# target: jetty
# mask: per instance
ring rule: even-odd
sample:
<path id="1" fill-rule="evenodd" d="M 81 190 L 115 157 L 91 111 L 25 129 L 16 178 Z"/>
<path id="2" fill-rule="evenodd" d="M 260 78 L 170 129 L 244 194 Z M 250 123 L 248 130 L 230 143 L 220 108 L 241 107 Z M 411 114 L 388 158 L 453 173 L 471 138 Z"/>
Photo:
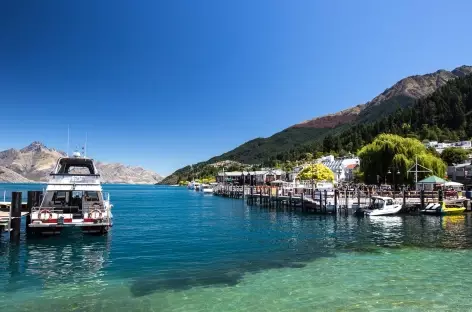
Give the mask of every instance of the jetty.
<path id="1" fill-rule="evenodd" d="M 367 189 L 345 190 L 346 189 L 318 190 L 302 189 L 297 191 L 289 190 L 282 187 L 262 186 L 252 186 L 218 185 L 214 190 L 215 195 L 229 198 L 242 199 L 246 200 L 248 205 L 255 205 L 271 207 L 287 207 L 295 209 L 299 209 L 304 212 L 324 213 L 329 214 L 340 212 L 347 213 L 358 208 L 365 208 L 369 206 L 373 196 L 384 196 L 391 197 L 397 202 L 403 205 L 402 212 L 417 212 L 431 203 L 438 203 L 442 200 L 452 203 L 460 203 L 470 210 L 470 200 L 462 197 L 445 197 L 441 191 L 409 191 L 405 190 L 399 191 L 374 191 Z"/>
<path id="2" fill-rule="evenodd" d="M 4 200 L 0 204 L 0 233 L 9 231 L 11 240 L 18 240 L 20 235 L 21 227 L 21 221 L 22 217 L 26 217 L 26 222 L 25 227 L 27 232 L 29 220 L 33 207 L 38 205 L 41 202 L 43 191 L 27 191 L 27 202 L 22 202 L 22 192 L 12 192 L 11 198 L 11 202 L 6 202 L 4 192 Z"/>

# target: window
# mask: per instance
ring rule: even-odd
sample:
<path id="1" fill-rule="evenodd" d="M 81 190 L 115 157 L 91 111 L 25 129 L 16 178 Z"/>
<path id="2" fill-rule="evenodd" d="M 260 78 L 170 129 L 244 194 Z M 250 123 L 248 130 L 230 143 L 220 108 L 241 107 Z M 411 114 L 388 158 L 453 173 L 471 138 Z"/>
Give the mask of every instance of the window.
<path id="1" fill-rule="evenodd" d="M 84 194 L 85 200 L 88 201 L 99 201 L 99 197 L 98 192 L 94 191 L 85 191 Z"/>

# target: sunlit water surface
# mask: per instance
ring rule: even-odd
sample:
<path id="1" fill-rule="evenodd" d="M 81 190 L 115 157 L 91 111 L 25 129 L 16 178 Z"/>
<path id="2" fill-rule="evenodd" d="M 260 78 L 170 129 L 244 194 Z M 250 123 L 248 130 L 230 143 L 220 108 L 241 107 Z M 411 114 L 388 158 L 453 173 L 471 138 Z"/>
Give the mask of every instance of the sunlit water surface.
<path id="1" fill-rule="evenodd" d="M 305 215 L 288 211 L 279 211 L 246 206 L 243 201 L 219 198 L 174 187 L 105 185 L 112 197 L 115 225 L 106 237 L 85 236 L 75 231 L 68 231 L 59 237 L 28 238 L 23 234 L 19 245 L 10 244 L 5 234 L 0 241 L 0 306 L 2 311 L 282 311 L 370 311 L 387 310 L 410 311 L 472 311 L 471 291 L 472 279 L 472 220 L 469 215 L 451 217 L 415 216 L 366 218 Z M 43 188 L 38 185 L 4 185 L 0 190 L 34 190 Z"/>

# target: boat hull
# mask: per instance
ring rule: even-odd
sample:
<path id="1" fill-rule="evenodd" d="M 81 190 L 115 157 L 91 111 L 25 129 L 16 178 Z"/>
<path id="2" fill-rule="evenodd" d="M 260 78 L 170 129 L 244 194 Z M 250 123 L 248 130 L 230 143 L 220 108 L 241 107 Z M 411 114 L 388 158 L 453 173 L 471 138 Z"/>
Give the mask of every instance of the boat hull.
<path id="1" fill-rule="evenodd" d="M 427 208 L 419 211 L 424 214 L 435 215 L 458 215 L 463 214 L 466 209 L 465 207 L 448 207 L 447 205 L 443 204 L 434 204 L 430 207 L 425 207 Z"/>
<path id="2" fill-rule="evenodd" d="M 367 216 L 371 217 L 380 216 L 386 216 L 398 214 L 401 210 L 402 209 L 402 205 L 394 205 L 394 207 L 390 207 L 385 209 L 369 209 L 361 208 L 356 210 L 355 214 L 361 216 Z"/>

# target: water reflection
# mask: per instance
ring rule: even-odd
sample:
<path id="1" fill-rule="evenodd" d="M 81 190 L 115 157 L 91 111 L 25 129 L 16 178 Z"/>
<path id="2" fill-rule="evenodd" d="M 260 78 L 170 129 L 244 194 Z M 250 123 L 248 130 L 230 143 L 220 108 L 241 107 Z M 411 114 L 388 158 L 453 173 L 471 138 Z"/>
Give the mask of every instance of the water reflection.
<path id="1" fill-rule="evenodd" d="M 108 260 L 111 242 L 111 234 L 107 237 L 84 236 L 80 233 L 66 237 L 55 237 L 28 239 L 20 244 L 4 244 L 0 250 L 4 256 L 0 261 L 0 266 L 6 269 L 0 271 L 0 285 L 6 291 L 15 291 L 21 288 L 34 287 L 47 287 L 63 283 L 93 280 L 98 281 L 103 275 L 102 269 Z"/>

